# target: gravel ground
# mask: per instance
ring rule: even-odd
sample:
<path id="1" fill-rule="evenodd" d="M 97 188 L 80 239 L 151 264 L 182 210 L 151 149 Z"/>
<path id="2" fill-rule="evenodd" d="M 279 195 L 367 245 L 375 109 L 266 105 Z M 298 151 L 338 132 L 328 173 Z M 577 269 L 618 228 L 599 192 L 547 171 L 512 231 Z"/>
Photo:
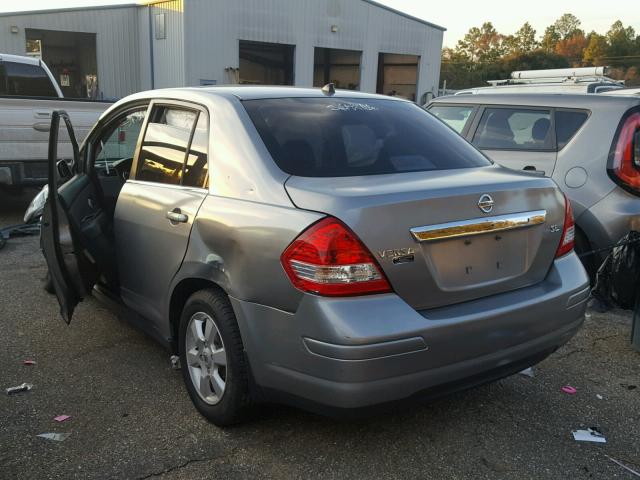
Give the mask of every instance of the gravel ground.
<path id="1" fill-rule="evenodd" d="M 4 388 L 26 382 L 34 383 L 33 391 L 15 396 L 0 395 L 0 478 L 160 478 L 164 479 L 227 478 L 387 478 L 482 479 L 637 478 L 609 460 L 606 454 L 640 472 L 640 356 L 629 344 L 631 320 L 629 312 L 590 313 L 580 333 L 566 346 L 536 367 L 534 379 L 518 375 L 432 403 L 357 422 L 340 422 L 284 407 L 263 406 L 251 423 L 224 430 L 207 423 L 191 406 L 178 371 L 170 369 L 168 352 L 92 298 L 80 304 L 69 327 L 60 319 L 56 301 L 39 287 L 45 268 L 36 237 L 11 239 L 0 253 L 0 320 L 2 324 L 0 351 L 0 386 Z M 0 226 L 18 222 L 33 191 L 17 199 L 0 195 Z M 571 437 L 572 429 L 596 426 L 606 435 L 607 444 L 576 443 Z M 72 435 L 63 442 L 47 441 L 35 435 L 46 432 L 66 432 Z M 567 395 L 559 390 L 565 383 L 577 387 L 577 395 Z M 72 418 L 57 424 L 52 417 L 65 414 Z M 37 360 L 36 366 L 22 366 L 24 358 Z"/>

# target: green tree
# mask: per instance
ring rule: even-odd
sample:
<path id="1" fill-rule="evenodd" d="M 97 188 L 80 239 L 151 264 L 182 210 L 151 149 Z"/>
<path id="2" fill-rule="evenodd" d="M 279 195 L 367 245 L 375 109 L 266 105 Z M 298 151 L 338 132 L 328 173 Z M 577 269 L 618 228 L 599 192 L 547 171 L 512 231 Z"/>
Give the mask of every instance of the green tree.
<path id="1" fill-rule="evenodd" d="M 604 57 L 608 56 L 609 45 L 606 37 L 597 33 L 594 31 L 589 34 L 587 38 L 588 42 L 583 54 L 583 64 L 590 66 L 604 66 Z"/>
<path id="2" fill-rule="evenodd" d="M 613 57 L 620 57 L 633 55 L 637 43 L 635 37 L 635 31 L 631 26 L 625 27 L 622 21 L 618 20 L 613 23 L 606 35 L 609 45 L 608 56 Z"/>
<path id="3" fill-rule="evenodd" d="M 533 51 L 538 47 L 538 43 L 536 39 L 536 30 L 527 22 L 513 35 L 507 36 L 503 40 L 507 53 L 514 55 L 518 55 Z"/>
<path id="4" fill-rule="evenodd" d="M 503 35 L 499 34 L 494 27 L 491 22 L 485 22 L 480 28 L 476 27 L 471 28 L 462 40 L 459 40 L 455 50 L 457 54 L 465 56 L 472 62 L 488 63 L 499 59 L 505 52 L 505 48 L 503 44 Z"/>
<path id="5" fill-rule="evenodd" d="M 549 25 L 545 30 L 545 32 L 541 40 L 541 48 L 546 52 L 550 53 L 555 52 L 556 45 L 561 38 L 560 34 L 556 30 L 555 25 Z"/>
<path id="6" fill-rule="evenodd" d="M 553 25 L 555 32 L 559 35 L 560 39 L 568 39 L 576 34 L 580 29 L 581 21 L 574 15 L 570 13 L 564 13 Z"/>

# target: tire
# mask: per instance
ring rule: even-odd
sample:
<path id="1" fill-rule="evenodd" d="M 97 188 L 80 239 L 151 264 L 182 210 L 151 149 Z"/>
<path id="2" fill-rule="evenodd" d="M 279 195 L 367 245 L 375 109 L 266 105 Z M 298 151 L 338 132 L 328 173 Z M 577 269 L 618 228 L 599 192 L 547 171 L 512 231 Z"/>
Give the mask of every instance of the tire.
<path id="1" fill-rule="evenodd" d="M 47 270 L 45 277 L 42 280 L 42 286 L 45 291 L 50 294 L 55 294 L 55 292 L 51 278 L 49 271 Z"/>
<path id="2" fill-rule="evenodd" d="M 227 426 L 242 422 L 246 417 L 250 405 L 248 372 L 242 340 L 235 316 L 227 296 L 221 291 L 213 289 L 197 291 L 187 301 L 182 312 L 179 329 L 179 353 L 182 373 L 187 391 L 196 408 L 207 420 L 220 427 Z M 224 365 L 221 363 L 224 356 Z"/>
<path id="3" fill-rule="evenodd" d="M 592 254 L 580 258 L 583 265 L 589 276 L 591 285 L 595 285 L 595 279 L 597 271 L 599 267 L 598 258 L 598 254 Z M 591 250 L 591 244 L 581 230 L 575 229 L 575 250 L 578 255 L 580 255 Z"/>

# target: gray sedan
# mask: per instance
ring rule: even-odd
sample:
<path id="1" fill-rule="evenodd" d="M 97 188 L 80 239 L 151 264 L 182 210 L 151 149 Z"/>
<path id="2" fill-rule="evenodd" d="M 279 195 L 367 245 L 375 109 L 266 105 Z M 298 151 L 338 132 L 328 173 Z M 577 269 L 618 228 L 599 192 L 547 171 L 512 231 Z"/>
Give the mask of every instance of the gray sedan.
<path id="1" fill-rule="evenodd" d="M 342 413 L 405 399 L 434 397 L 506 376 L 539 362 L 570 339 L 582 323 L 589 291 L 587 275 L 573 250 L 574 225 L 570 205 L 551 179 L 494 165 L 456 133 L 416 105 L 400 99 L 326 89 L 214 87 L 159 90 L 130 95 L 107 110 L 76 153 L 73 165 L 55 160 L 60 119 L 73 139 L 73 130 L 64 112 L 54 114 L 51 132 L 49 194 L 43 217 L 42 243 L 63 318 L 69 323 L 77 303 L 91 292 L 123 306 L 130 318 L 179 356 L 187 390 L 197 409 L 217 426 L 241 421 L 251 403 L 264 400 L 284 402 L 323 412 Z"/>

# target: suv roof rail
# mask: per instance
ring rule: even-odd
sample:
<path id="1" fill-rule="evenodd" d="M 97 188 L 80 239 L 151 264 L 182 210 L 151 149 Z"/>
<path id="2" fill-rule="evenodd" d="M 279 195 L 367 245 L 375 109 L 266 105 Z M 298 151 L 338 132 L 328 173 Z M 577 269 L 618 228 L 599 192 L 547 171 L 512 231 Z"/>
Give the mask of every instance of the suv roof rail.
<path id="1" fill-rule="evenodd" d="M 525 84 L 554 83 L 591 83 L 593 82 L 617 85 L 624 85 L 624 80 L 615 80 L 606 76 L 610 70 L 606 65 L 599 67 L 590 67 L 536 70 L 515 71 L 511 72 L 509 79 L 497 80 L 490 80 L 486 82 L 493 86 Z"/>

